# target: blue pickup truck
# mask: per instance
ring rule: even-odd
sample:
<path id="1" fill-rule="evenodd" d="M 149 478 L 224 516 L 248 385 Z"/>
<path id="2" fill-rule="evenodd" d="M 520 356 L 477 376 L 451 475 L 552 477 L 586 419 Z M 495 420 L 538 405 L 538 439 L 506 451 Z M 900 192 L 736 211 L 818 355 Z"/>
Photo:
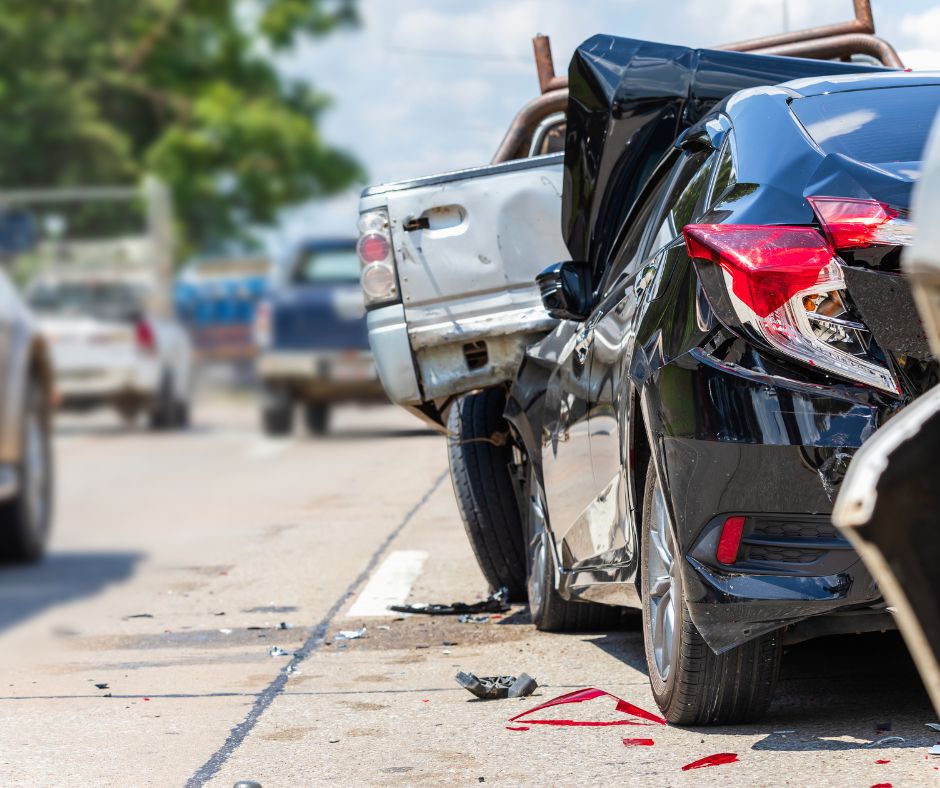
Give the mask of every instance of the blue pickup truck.
<path id="1" fill-rule="evenodd" d="M 354 239 L 315 239 L 301 244 L 279 275 L 268 296 L 259 306 L 256 316 L 255 333 L 258 347 L 257 370 L 262 386 L 261 420 L 264 431 L 271 436 L 285 436 L 293 431 L 296 406 L 301 405 L 307 429 L 315 435 L 328 432 L 331 405 L 341 402 L 384 401 L 385 396 L 376 372 L 369 345 L 362 292 L 359 283 L 360 266 Z"/>

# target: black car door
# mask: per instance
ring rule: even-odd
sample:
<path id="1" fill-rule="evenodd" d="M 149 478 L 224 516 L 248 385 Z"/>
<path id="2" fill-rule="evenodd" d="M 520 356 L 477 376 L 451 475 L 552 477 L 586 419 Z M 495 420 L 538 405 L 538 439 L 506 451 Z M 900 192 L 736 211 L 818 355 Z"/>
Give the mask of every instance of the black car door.
<path id="1" fill-rule="evenodd" d="M 582 555 L 580 560 L 605 565 L 630 563 L 634 557 L 633 528 L 624 527 L 632 521 L 632 500 L 627 487 L 629 432 L 631 428 L 630 369 L 634 360 L 637 317 L 645 301 L 656 297 L 664 286 L 663 272 L 671 269 L 669 256 L 685 254 L 681 230 L 704 199 L 715 158 L 711 152 L 681 153 L 672 168 L 662 173 L 659 183 L 648 190 L 647 202 L 634 212 L 635 219 L 607 269 L 600 299 L 592 316 L 593 328 L 588 350 L 590 369 L 588 429 L 594 487 L 594 501 L 583 524 L 590 535 L 591 555 Z"/>

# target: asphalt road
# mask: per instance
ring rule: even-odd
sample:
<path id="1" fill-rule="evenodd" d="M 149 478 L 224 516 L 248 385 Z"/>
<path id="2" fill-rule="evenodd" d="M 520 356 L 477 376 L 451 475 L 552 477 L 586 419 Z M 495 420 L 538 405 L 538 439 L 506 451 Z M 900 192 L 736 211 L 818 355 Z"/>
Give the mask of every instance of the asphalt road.
<path id="1" fill-rule="evenodd" d="M 443 441 L 392 407 L 341 411 L 332 437 L 271 441 L 257 433 L 252 403 L 228 398 L 201 406 L 194 430 L 170 436 L 120 428 L 108 415 L 61 420 L 57 433 L 58 513 L 51 554 L 40 567 L 0 570 L 0 784 L 100 786 L 233 785 L 237 780 L 254 779 L 267 788 L 318 784 L 707 785 L 921 786 L 940 779 L 940 760 L 926 754 L 939 735 L 924 726 L 935 718 L 897 635 L 830 638 L 790 648 L 775 705 L 764 723 L 745 727 L 692 730 L 655 726 L 550 726 L 508 722 L 537 703 L 580 688 L 597 687 L 653 712 L 637 625 L 606 634 L 551 635 L 534 632 L 522 607 L 486 624 L 460 624 L 454 618 L 358 616 L 388 598 L 444 602 L 482 599 L 486 591 L 465 540 L 449 487 Z M 486 675 L 528 672 L 542 684 L 533 699 L 480 702 L 453 682 L 457 669 Z M 540 716 L 599 721 L 623 720 L 606 697 L 544 712 Z M 734 763 L 684 773 L 681 766 L 714 753 L 735 753 Z M 364 625 L 365 637 L 344 642 L 336 633 Z M 653 746 L 624 746 L 623 738 L 652 738 Z M 889 735 L 904 739 L 871 747 Z M 272 646 L 289 655 L 269 657 Z"/>

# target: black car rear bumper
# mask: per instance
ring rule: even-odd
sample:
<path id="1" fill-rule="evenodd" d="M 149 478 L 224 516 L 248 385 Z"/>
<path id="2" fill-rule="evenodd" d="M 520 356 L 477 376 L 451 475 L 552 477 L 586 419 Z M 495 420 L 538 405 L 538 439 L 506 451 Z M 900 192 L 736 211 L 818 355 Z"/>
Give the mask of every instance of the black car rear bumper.
<path id="1" fill-rule="evenodd" d="M 880 425 L 882 406 L 858 387 L 808 385 L 724 365 L 698 352 L 662 369 L 657 390 L 661 461 L 659 467 L 671 501 L 679 551 L 683 555 L 682 576 L 691 617 L 711 648 L 720 652 L 752 638 L 810 617 L 841 609 L 869 606 L 880 601 L 880 592 L 859 557 L 831 523 L 830 514 L 841 479 L 856 449 Z M 715 554 L 724 521 L 731 516 L 745 516 L 743 536 L 736 561 L 723 565 Z"/>

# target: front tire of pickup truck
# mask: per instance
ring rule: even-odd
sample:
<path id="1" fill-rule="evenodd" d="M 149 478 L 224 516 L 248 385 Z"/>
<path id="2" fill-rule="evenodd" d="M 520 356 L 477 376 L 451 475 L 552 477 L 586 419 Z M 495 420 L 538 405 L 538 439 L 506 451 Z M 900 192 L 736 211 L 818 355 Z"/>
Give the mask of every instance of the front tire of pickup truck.
<path id="1" fill-rule="evenodd" d="M 290 435 L 293 430 L 294 418 L 294 402 L 290 392 L 285 389 L 280 389 L 268 387 L 262 392 L 261 425 L 264 433 L 271 437 L 284 437 Z"/>
<path id="2" fill-rule="evenodd" d="M 451 407 L 448 419 L 448 454 L 451 477 L 458 506 L 474 555 L 492 591 L 507 587 L 511 601 L 526 601 L 526 557 L 522 523 L 514 481 L 510 473 L 512 454 L 507 423 L 502 415 L 505 404 L 505 393 L 500 389 L 489 389 L 463 396 Z"/>

